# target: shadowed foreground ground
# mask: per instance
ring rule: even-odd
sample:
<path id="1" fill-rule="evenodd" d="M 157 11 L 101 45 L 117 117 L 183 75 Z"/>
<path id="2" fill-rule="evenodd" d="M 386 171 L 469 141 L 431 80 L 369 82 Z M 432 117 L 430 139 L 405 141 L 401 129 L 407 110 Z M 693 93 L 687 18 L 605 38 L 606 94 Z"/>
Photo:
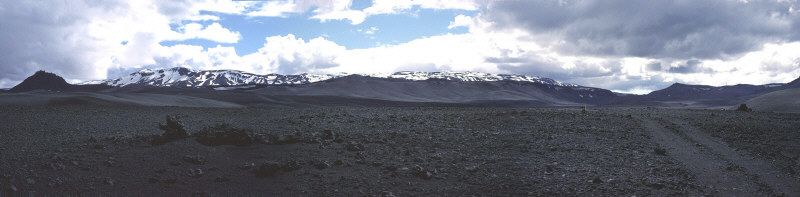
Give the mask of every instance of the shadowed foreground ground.
<path id="1" fill-rule="evenodd" d="M 0 113 L 0 183 L 3 193 L 147 195 L 151 194 L 274 195 L 324 195 L 341 196 L 364 195 L 386 196 L 431 195 L 624 195 L 781 195 L 797 196 L 800 180 L 800 134 L 796 131 L 800 123 L 800 115 L 725 111 L 642 108 L 599 108 L 586 111 L 574 108 L 370 107 L 274 107 L 227 108 L 119 107 L 64 106 L 60 107 L 26 106 L 2 106 Z M 178 115 L 190 134 L 201 132 L 204 128 L 220 124 L 249 132 L 263 140 L 244 146 L 227 145 L 206 146 L 191 137 L 160 145 L 151 145 L 151 137 L 162 133 L 158 126 L 169 115 Z"/>

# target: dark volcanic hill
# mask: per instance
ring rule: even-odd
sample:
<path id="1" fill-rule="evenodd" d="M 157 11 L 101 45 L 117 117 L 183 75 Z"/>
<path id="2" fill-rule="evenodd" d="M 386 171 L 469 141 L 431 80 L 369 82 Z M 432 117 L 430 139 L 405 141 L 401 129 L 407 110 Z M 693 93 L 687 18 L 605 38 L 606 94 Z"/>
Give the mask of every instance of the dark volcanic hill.
<path id="1" fill-rule="evenodd" d="M 22 82 L 9 90 L 9 92 L 24 92 L 36 90 L 68 91 L 96 91 L 111 88 L 110 86 L 97 84 L 87 85 L 75 85 L 67 83 L 63 78 L 55 74 L 44 71 L 38 71 L 27 78 Z"/>
<path id="2" fill-rule="evenodd" d="M 62 90 L 66 90 L 70 88 L 71 84 L 67 83 L 63 78 L 55 74 L 43 71 L 37 71 L 36 73 L 29 77 L 19 84 L 11 89 L 9 90 L 12 92 L 21 92 L 35 90 L 54 90 L 58 91 Z"/>
<path id="3" fill-rule="evenodd" d="M 696 102 L 708 105 L 731 105 L 742 102 L 762 94 L 785 88 L 784 84 L 749 85 L 744 84 L 725 86 L 690 85 L 686 84 L 676 83 L 664 89 L 655 91 L 641 97 L 640 100 L 645 101 L 689 101 Z"/>
<path id="4" fill-rule="evenodd" d="M 800 88 L 800 78 L 799 78 L 797 79 L 796 79 L 790 82 L 785 85 L 785 88 Z"/>

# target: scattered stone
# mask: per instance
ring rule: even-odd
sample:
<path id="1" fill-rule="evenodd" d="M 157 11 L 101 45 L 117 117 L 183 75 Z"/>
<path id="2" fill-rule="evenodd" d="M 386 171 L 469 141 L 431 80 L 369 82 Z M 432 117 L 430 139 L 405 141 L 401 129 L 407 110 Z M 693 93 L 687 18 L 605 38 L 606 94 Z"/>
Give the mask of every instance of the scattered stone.
<path id="1" fill-rule="evenodd" d="M 194 197 L 203 197 L 212 196 L 211 193 L 210 193 L 206 191 L 196 191 L 191 195 Z"/>
<path id="2" fill-rule="evenodd" d="M 189 155 L 185 155 L 184 157 L 183 155 L 183 161 L 189 163 L 197 165 L 202 165 L 206 163 L 207 163 L 207 161 L 204 157 L 197 155 L 193 156 Z"/>
<path id="3" fill-rule="evenodd" d="M 50 169 L 55 170 L 63 170 L 67 167 L 65 165 L 59 162 L 54 162 L 49 164 L 50 168 Z"/>
<path id="4" fill-rule="evenodd" d="M 111 186 L 115 185 L 115 181 L 111 178 L 110 177 L 106 177 L 104 180 L 104 183 L 108 185 L 112 185 Z"/>
<path id="5" fill-rule="evenodd" d="M 665 187 L 665 185 L 661 183 L 661 182 L 659 179 L 651 177 L 647 177 L 643 179 L 642 182 L 644 185 L 654 189 L 661 189 Z"/>
<path id="6" fill-rule="evenodd" d="M 324 129 L 322 133 L 323 133 L 323 139 L 326 140 L 333 140 L 337 139 L 336 133 L 329 129 Z"/>
<path id="7" fill-rule="evenodd" d="M 297 161 L 292 160 L 292 161 L 287 162 L 284 164 L 282 166 L 283 171 L 287 172 L 294 171 L 298 170 L 302 168 L 302 163 Z"/>
<path id="8" fill-rule="evenodd" d="M 212 126 L 205 129 L 199 133 L 195 134 L 196 138 L 196 141 L 204 145 L 210 146 L 229 145 L 244 146 L 252 144 L 261 141 L 258 137 L 248 130 L 243 129 L 235 128 L 227 124 L 217 124 L 219 125 Z"/>
<path id="9" fill-rule="evenodd" d="M 413 169 L 416 175 L 421 178 L 428 180 L 432 178 L 433 176 L 433 172 L 430 171 L 425 169 L 418 165 L 416 165 L 411 169 Z"/>
<path id="10" fill-rule="evenodd" d="M 185 130 L 184 125 L 180 122 L 176 116 L 166 116 L 166 123 L 159 125 L 159 128 L 165 132 L 162 135 L 154 137 L 150 144 L 156 145 L 160 145 L 168 143 L 177 140 L 189 137 L 189 133 Z"/>
<path id="11" fill-rule="evenodd" d="M 331 167 L 331 164 L 327 161 L 326 161 L 322 160 L 324 161 L 319 161 L 314 164 L 314 167 L 318 169 L 325 169 Z"/>
<path id="12" fill-rule="evenodd" d="M 62 185 L 63 185 L 64 181 L 61 178 L 57 177 L 56 178 L 50 179 L 49 183 L 47 185 L 50 187 L 58 187 Z"/>
<path id="13" fill-rule="evenodd" d="M 667 151 L 665 149 L 661 148 L 658 148 L 658 147 L 654 149 L 654 153 L 658 155 L 665 156 L 667 155 Z"/>
<path id="14" fill-rule="evenodd" d="M 258 177 L 270 177 L 275 175 L 282 169 L 282 165 L 276 162 L 266 162 L 262 164 L 255 170 L 255 175 Z"/>
<path id="15" fill-rule="evenodd" d="M 299 142 L 300 140 L 293 134 L 286 134 L 288 135 L 284 135 L 278 136 L 276 140 L 275 139 L 276 144 L 294 144 Z"/>
<path id="16" fill-rule="evenodd" d="M 219 176 L 214 179 L 217 182 L 225 182 L 230 181 L 230 179 L 226 177 L 222 176 Z"/>
<path id="17" fill-rule="evenodd" d="M 477 170 L 479 166 L 480 165 L 469 165 L 464 168 L 467 172 L 473 172 L 477 171 Z"/>
<path id="18" fill-rule="evenodd" d="M 431 159 L 435 160 L 439 160 L 443 159 L 443 154 L 444 153 L 438 152 L 436 153 L 435 153 L 431 155 Z"/>
<path id="19" fill-rule="evenodd" d="M 349 151 L 363 151 L 365 150 L 364 145 L 363 145 L 359 143 L 354 141 L 349 141 L 345 146 L 346 150 Z"/>
<path id="20" fill-rule="evenodd" d="M 116 161 L 112 158 L 107 160 L 106 159 L 105 163 L 107 167 L 112 167 L 116 165 Z"/>
<path id="21" fill-rule="evenodd" d="M 36 183 L 35 179 L 31 178 L 27 178 L 25 179 L 27 184 L 30 185 L 32 185 Z"/>
<path id="22" fill-rule="evenodd" d="M 194 178 L 200 177 L 204 175 L 204 171 L 201 169 L 190 169 L 189 176 L 192 177 L 196 177 Z"/>
<path id="23" fill-rule="evenodd" d="M 255 163 L 249 162 L 251 163 L 246 163 L 238 167 L 238 168 L 243 170 L 252 169 L 254 166 L 255 168 Z"/>
<path id="24" fill-rule="evenodd" d="M 596 184 L 604 182 L 598 177 L 596 177 L 592 179 L 587 182 L 592 183 Z"/>
<path id="25" fill-rule="evenodd" d="M 92 137 L 90 137 L 87 141 L 90 143 L 97 143 L 98 141 L 96 138 Z"/>
<path id="26" fill-rule="evenodd" d="M 393 165 L 387 165 L 383 167 L 384 171 L 390 172 L 394 172 L 398 170 L 397 166 Z"/>
<path id="27" fill-rule="evenodd" d="M 7 189 L 8 191 L 13 192 L 17 192 L 20 190 L 15 186 L 16 185 L 10 184 Z"/>
<path id="28" fill-rule="evenodd" d="M 395 196 L 392 192 L 388 191 L 382 191 L 380 195 L 378 196 L 383 197 L 395 197 Z"/>
<path id="29" fill-rule="evenodd" d="M 170 185 L 177 183 L 177 179 L 173 178 L 166 178 L 168 179 L 164 179 L 162 182 L 163 184 Z"/>

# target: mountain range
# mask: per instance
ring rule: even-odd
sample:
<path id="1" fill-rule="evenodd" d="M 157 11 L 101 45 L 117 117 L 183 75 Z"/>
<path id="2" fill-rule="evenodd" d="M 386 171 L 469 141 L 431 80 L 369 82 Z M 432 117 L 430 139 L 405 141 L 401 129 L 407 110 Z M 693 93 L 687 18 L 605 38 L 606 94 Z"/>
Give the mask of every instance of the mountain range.
<path id="1" fill-rule="evenodd" d="M 355 99 L 374 102 L 469 104 L 502 104 L 548 106 L 593 105 L 647 105 L 670 106 L 728 106 L 744 103 L 753 98 L 772 92 L 800 87 L 800 79 L 784 84 L 715 86 L 693 85 L 676 83 L 664 89 L 655 91 L 645 95 L 633 95 L 619 94 L 605 89 L 589 87 L 566 83 L 547 78 L 533 76 L 509 74 L 495 74 L 475 72 L 401 72 L 363 75 L 355 74 L 329 74 L 321 75 L 309 74 L 287 75 L 273 74 L 261 75 L 232 70 L 208 70 L 202 71 L 181 67 L 164 69 L 145 69 L 114 79 L 91 81 L 71 85 L 55 74 L 39 71 L 8 91 L 15 92 L 24 92 L 38 89 L 75 92 L 82 91 L 112 93 L 124 93 L 128 92 L 191 95 L 198 97 L 223 100 L 241 104 L 284 102 L 314 98 L 324 99 L 351 102 Z"/>
<path id="2" fill-rule="evenodd" d="M 285 75 L 277 74 L 260 75 L 234 70 L 210 70 L 200 71 L 182 67 L 173 67 L 175 68 L 153 70 L 148 68 L 116 79 L 99 80 L 80 83 L 82 85 L 95 84 L 122 87 L 132 85 L 143 85 L 163 87 L 209 87 L 259 85 L 291 85 L 308 84 L 352 75 L 343 73 L 337 74 L 326 74 L 322 75 L 312 74 Z M 353 75 L 377 78 L 392 79 L 401 79 L 415 81 L 435 80 L 483 82 L 488 81 L 519 81 L 561 86 L 578 86 L 556 81 L 552 79 L 524 75 L 502 74 L 494 74 L 474 72 L 414 72 L 407 71 L 387 74 L 371 74 L 367 75 L 351 74 Z"/>

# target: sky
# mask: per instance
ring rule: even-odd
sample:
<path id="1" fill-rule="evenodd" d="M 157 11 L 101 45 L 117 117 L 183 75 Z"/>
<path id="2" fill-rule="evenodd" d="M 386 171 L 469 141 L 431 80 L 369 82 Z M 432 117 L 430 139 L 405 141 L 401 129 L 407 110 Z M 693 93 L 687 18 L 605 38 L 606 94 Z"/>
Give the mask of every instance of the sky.
<path id="1" fill-rule="evenodd" d="M 534 75 L 580 85 L 603 88 L 619 92 L 643 94 L 677 83 L 715 85 L 785 83 L 800 77 L 800 3 L 795 0 L 536 0 L 272 0 L 267 1 L 121 0 L 57 0 L 23 1 L 0 0 L 0 88 L 12 87 L 36 71 L 43 70 L 56 73 L 73 82 L 119 77 L 144 68 L 166 68 L 180 66 L 202 70 L 215 69 L 234 69 L 258 74 L 339 73 L 384 73 L 400 71 L 464 71 Z"/>

